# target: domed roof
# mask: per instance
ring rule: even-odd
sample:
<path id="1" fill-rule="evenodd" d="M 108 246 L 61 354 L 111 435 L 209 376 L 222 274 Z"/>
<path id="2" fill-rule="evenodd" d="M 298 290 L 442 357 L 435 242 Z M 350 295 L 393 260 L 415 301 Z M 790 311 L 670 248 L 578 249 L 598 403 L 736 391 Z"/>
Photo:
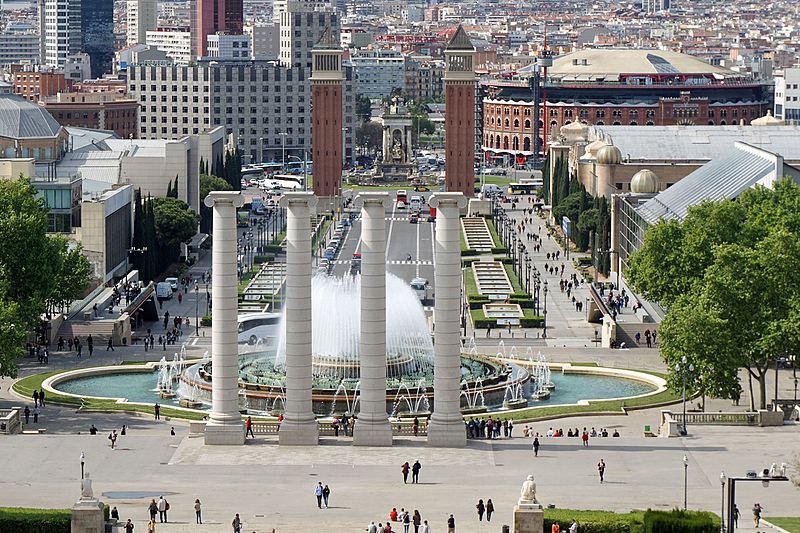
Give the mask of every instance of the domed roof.
<path id="1" fill-rule="evenodd" d="M 57 137 L 62 127 L 45 108 L 15 95 L 7 94 L 0 94 L 0 136 L 14 139 L 37 138 L 48 138 Z"/>
<path id="2" fill-rule="evenodd" d="M 649 169 L 642 169 L 633 176 L 630 183 L 630 190 L 634 193 L 640 193 L 653 194 L 659 192 L 659 181 L 657 175 Z"/>
<path id="3" fill-rule="evenodd" d="M 580 158 L 585 159 L 594 159 L 598 151 L 609 144 L 599 139 L 588 144 L 585 148 L 585 154 Z"/>
<path id="4" fill-rule="evenodd" d="M 567 142 L 586 141 L 589 127 L 579 121 L 576 121 L 563 125 L 560 130 L 561 136 L 564 137 Z"/>
<path id="5" fill-rule="evenodd" d="M 784 121 L 773 116 L 771 110 L 765 116 L 755 119 L 751 123 L 752 126 L 772 126 L 783 125 L 786 123 Z"/>
<path id="6" fill-rule="evenodd" d="M 606 145 L 598 150 L 596 156 L 596 160 L 598 164 L 609 165 L 616 165 L 621 163 L 621 152 L 618 147 L 611 145 Z"/>

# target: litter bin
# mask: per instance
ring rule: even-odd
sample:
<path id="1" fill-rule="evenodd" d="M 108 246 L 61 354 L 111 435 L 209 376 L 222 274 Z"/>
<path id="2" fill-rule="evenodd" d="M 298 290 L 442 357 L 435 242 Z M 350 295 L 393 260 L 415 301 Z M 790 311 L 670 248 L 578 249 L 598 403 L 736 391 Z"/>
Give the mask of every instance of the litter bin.
<path id="1" fill-rule="evenodd" d="M 503 525 L 502 528 L 502 533 L 510 533 L 510 527 L 507 525 Z"/>

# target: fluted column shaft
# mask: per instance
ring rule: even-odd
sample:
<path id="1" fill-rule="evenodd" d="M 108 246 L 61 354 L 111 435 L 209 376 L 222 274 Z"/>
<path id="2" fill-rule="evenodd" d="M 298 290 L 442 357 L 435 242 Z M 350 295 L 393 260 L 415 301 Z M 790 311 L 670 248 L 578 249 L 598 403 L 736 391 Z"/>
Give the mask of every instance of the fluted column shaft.
<path id="1" fill-rule="evenodd" d="M 242 195 L 238 192 L 212 192 L 205 200 L 205 205 L 213 209 L 212 290 L 212 408 L 206 428 L 205 443 L 210 444 L 244 444 L 243 426 L 238 408 L 238 306 L 236 259 L 237 233 L 237 208 L 243 205 Z"/>
<path id="2" fill-rule="evenodd" d="M 284 418 L 279 431 L 279 443 L 283 445 L 312 445 L 318 443 L 318 427 L 312 407 L 312 317 L 311 294 L 311 210 L 316 204 L 316 197 L 310 191 L 284 194 L 280 205 L 287 208 L 286 297 L 284 307 L 286 330 L 286 397 Z"/>
<path id="3" fill-rule="evenodd" d="M 363 203 L 362 209 L 360 299 L 361 310 L 360 325 L 360 410 L 354 432 L 354 445 L 387 446 L 392 444 L 392 435 L 387 413 L 386 396 L 387 361 L 386 346 L 386 234 L 385 211 L 389 201 L 388 193 L 360 193 L 356 200 Z"/>
<path id="4" fill-rule="evenodd" d="M 460 384 L 461 380 L 460 365 L 460 322 L 461 261 L 460 250 L 460 209 L 466 206 L 466 199 L 462 193 L 435 193 L 428 203 L 437 209 L 435 240 L 435 303 L 434 312 L 435 334 L 434 355 L 434 408 L 428 430 L 428 441 L 430 445 L 448 447 L 466 446 L 466 439 L 463 417 L 460 412 Z"/>

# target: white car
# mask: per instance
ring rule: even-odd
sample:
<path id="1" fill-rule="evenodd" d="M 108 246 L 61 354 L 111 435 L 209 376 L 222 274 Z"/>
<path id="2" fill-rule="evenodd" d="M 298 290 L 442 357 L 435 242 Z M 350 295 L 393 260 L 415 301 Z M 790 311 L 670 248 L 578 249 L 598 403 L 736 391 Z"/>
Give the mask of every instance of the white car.
<path id="1" fill-rule="evenodd" d="M 165 278 L 164 282 L 169 284 L 171 288 L 174 291 L 172 292 L 177 291 L 178 287 L 178 278 L 176 277 L 167 277 L 169 278 Z"/>

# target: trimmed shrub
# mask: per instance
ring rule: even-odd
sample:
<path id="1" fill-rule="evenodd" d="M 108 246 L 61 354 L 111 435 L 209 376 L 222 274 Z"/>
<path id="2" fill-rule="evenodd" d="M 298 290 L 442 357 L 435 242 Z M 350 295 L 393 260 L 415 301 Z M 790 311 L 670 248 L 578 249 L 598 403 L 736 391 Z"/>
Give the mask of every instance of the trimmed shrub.
<path id="1" fill-rule="evenodd" d="M 465 249 L 461 251 L 461 255 L 462 257 L 471 256 L 475 256 L 479 255 L 479 254 L 478 250 L 472 249 Z"/>
<path id="2" fill-rule="evenodd" d="M 686 511 L 678 509 L 670 511 L 663 511 L 647 510 L 644 515 L 644 533 L 714 533 L 719 531 L 720 527 L 719 521 L 716 516 L 709 512 Z"/>
<path id="3" fill-rule="evenodd" d="M 43 532 L 54 533 L 70 533 L 71 523 L 71 511 L 64 509 L 43 509 L 21 508 L 0 508 L 0 531 L 4 532 L 25 533 L 39 533 Z"/>
<path id="4" fill-rule="evenodd" d="M 274 261 L 275 257 L 274 255 L 270 254 L 260 254 L 255 256 L 254 256 L 253 260 L 254 264 L 260 264 Z"/>
<path id="5" fill-rule="evenodd" d="M 507 247 L 501 247 L 495 247 L 491 248 L 491 253 L 495 255 L 506 255 L 510 252 L 509 251 Z"/>
<path id="6" fill-rule="evenodd" d="M 208 327 L 212 325 L 212 319 L 211 315 L 204 315 L 201 319 L 201 325 L 205 327 Z"/>
<path id="7" fill-rule="evenodd" d="M 565 509 L 545 509 L 545 531 L 550 531 L 554 522 L 558 522 L 562 531 L 566 531 L 574 518 L 578 523 L 578 532 L 583 533 L 642 533 L 642 513 L 636 511 L 626 514 L 619 514 L 603 511 L 580 511 Z"/>

